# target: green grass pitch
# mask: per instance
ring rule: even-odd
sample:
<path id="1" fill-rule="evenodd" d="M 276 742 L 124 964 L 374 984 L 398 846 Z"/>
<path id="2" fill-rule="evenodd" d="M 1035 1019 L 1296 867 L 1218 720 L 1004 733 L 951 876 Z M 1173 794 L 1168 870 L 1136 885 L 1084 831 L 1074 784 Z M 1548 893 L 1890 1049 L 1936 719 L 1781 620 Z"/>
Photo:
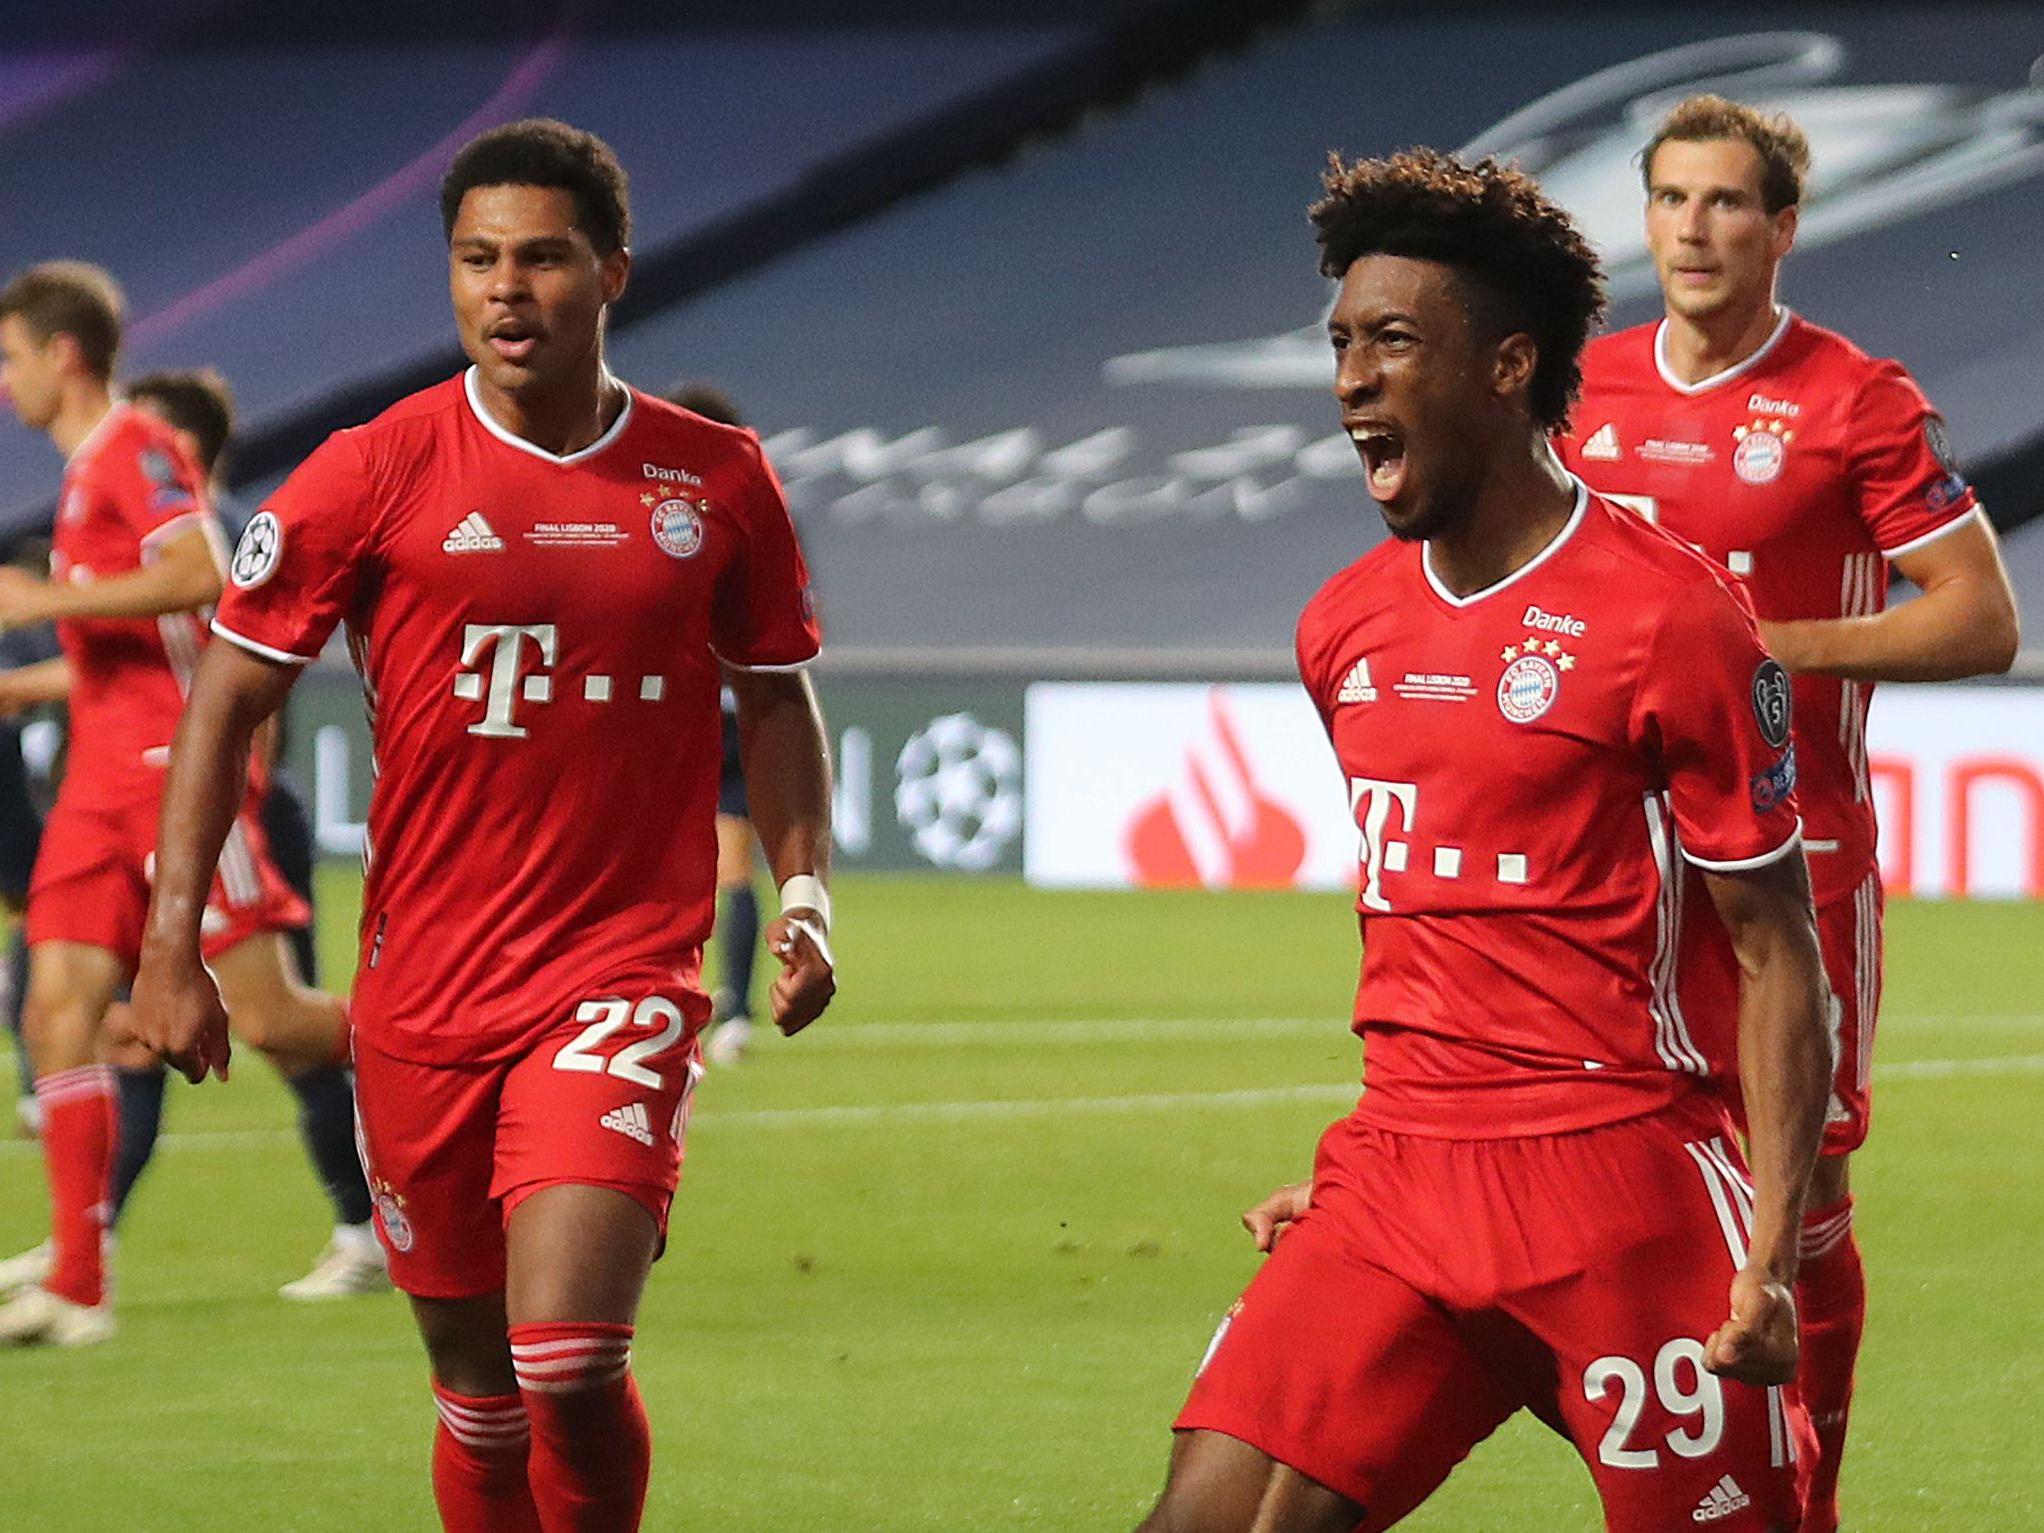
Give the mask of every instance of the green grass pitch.
<path id="1" fill-rule="evenodd" d="M 669 1254 L 654 1274 L 635 1356 L 657 1435 L 648 1529 L 1110 1530 L 1131 1528 L 1160 1484 L 1170 1418 L 1215 1323 L 1256 1263 L 1234 1214 L 1275 1182 L 1304 1173 L 1315 1137 L 1357 1077 L 1358 1050 L 1341 1025 L 1353 977 L 1353 923 L 1339 898 L 1284 895 L 1047 895 L 1007 884 L 846 878 L 838 889 L 843 995 L 828 1021 L 704 1082 Z M 433 1527 L 425 1469 L 432 1415 L 422 1358 L 398 1299 L 297 1307 L 274 1296 L 323 1243 L 327 1215 L 289 1131 L 288 1099 L 263 1067 L 246 1059 L 231 1086 L 173 1090 L 167 1143 L 122 1229 L 117 1340 L 82 1354 L 0 1354 L 0 1528 L 78 1533 L 349 1533 Z M 2044 1528 L 2044 1455 L 2035 1446 L 2044 1385 L 2044 1197 L 2044 907 L 1904 905 L 1893 911 L 1876 1133 L 1856 1168 L 1873 1303 L 1845 1501 L 1852 1533 Z M 1561 1533 L 1598 1526 L 1586 1473 L 1562 1443 L 1523 1421 L 1501 1431 L 1408 1526 L 1420 1533 Z M 0 1246 L 26 1245 L 42 1231 L 43 1193 L 33 1145 L 0 1141 Z M 326 951 L 345 955 L 354 888 L 331 874 Z"/>

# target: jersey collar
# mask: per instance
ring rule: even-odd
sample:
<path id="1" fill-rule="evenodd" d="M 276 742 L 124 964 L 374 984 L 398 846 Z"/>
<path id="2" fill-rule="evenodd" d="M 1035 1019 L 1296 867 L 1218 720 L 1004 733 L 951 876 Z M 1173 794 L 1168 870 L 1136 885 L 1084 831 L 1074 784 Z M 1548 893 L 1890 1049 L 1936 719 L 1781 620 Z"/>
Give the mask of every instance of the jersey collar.
<path id="1" fill-rule="evenodd" d="M 501 442 L 552 464 L 564 466 L 580 463 L 604 451 L 621 437 L 629 422 L 634 409 L 633 393 L 625 386 L 625 401 L 615 421 L 599 438 L 578 451 L 564 456 L 554 454 L 507 430 L 491 417 L 480 398 L 477 386 L 478 370 L 473 364 L 463 375 L 463 392 L 472 413 L 485 430 Z M 620 382 L 606 371 L 604 382 Z"/>
<path id="2" fill-rule="evenodd" d="M 1434 594 L 1450 607 L 1464 609 L 1501 591 L 1530 574 L 1554 556 L 1572 537 L 1584 520 L 1589 500 L 1587 485 L 1571 473 L 1569 477 L 1575 488 L 1575 503 L 1568 519 L 1549 544 L 1523 565 L 1493 584 L 1465 596 L 1456 596 L 1438 579 L 1431 566 L 1430 545 L 1422 543 L 1420 560 L 1425 577 Z"/>
<path id="3" fill-rule="evenodd" d="M 1681 395 L 1692 396 L 1711 390 L 1744 374 L 1758 366 L 1773 350 L 1786 333 L 1794 317 L 1792 311 L 1784 305 L 1780 307 L 1777 323 L 1762 345 L 1742 361 L 1694 383 L 1685 383 L 1671 369 L 1666 358 L 1665 343 L 1668 321 L 1664 318 L 1656 328 L 1653 341 L 1653 353 L 1656 370 L 1664 383 Z"/>
<path id="4" fill-rule="evenodd" d="M 118 421 L 130 407 L 124 399 L 114 398 L 108 409 L 73 450 L 66 460 L 67 466 L 75 466 L 81 464 L 97 451 Z"/>

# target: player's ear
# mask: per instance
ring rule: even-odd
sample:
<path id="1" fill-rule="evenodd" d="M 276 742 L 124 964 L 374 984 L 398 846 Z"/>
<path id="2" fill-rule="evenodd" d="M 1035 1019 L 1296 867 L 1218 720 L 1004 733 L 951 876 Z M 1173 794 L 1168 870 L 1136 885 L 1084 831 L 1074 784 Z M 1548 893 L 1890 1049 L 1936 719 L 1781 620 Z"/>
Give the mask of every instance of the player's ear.
<path id="1" fill-rule="evenodd" d="M 628 283 L 631 265 L 631 253 L 627 247 L 621 248 L 601 258 L 600 266 L 604 304 L 614 304 L 622 295 Z"/>
<path id="2" fill-rule="evenodd" d="M 1791 204 L 1773 215 L 1772 254 L 1777 262 L 1786 256 L 1793 247 L 1799 223 L 1799 205 Z"/>
<path id="3" fill-rule="evenodd" d="M 1523 332 L 1516 332 L 1505 337 L 1498 345 L 1493 365 L 1493 389 L 1501 399 L 1529 390 L 1538 361 L 1538 349 L 1533 337 Z"/>

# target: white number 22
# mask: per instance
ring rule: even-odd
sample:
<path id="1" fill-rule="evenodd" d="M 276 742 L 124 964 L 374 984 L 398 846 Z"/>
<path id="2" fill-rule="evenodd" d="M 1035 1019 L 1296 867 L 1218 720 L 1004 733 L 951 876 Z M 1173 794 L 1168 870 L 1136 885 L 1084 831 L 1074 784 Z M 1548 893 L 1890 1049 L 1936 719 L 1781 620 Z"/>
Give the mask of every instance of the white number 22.
<path id="1" fill-rule="evenodd" d="M 680 1039 L 686 1024 L 680 1008 L 665 998 L 654 994 L 640 1001 L 635 1008 L 629 1000 L 612 998 L 584 1001 L 577 1009 L 575 1020 L 591 1024 L 557 1052 L 552 1066 L 560 1070 L 591 1073 L 609 1073 L 621 1079 L 656 1090 L 663 1086 L 662 1076 L 643 1065 L 644 1060 L 667 1049 Z M 660 1028 L 656 1036 L 631 1042 L 608 1058 L 595 1051 L 613 1034 L 628 1025 L 637 1028 Z"/>

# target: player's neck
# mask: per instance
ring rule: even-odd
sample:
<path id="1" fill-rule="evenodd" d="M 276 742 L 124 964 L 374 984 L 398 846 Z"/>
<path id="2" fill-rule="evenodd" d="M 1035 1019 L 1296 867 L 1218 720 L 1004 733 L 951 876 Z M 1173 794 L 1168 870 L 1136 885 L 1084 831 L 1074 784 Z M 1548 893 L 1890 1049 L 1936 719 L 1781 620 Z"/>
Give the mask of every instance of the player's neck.
<path id="1" fill-rule="evenodd" d="M 611 428 L 624 407 L 627 391 L 598 361 L 593 370 L 577 377 L 572 384 L 553 389 L 526 389 L 513 394 L 493 388 L 479 373 L 477 399 L 499 427 L 554 456 L 566 457 L 591 446 Z"/>
<path id="2" fill-rule="evenodd" d="M 83 380 L 67 385 L 57 411 L 45 431 L 51 441 L 68 460 L 105 418 L 114 405 L 111 392 L 105 381 Z"/>
<path id="3" fill-rule="evenodd" d="M 1695 385 L 1746 362 L 1766 344 L 1780 322 L 1781 312 L 1770 290 L 1761 303 L 1694 318 L 1668 312 L 1662 338 L 1662 353 L 1668 369 L 1684 384 Z"/>
<path id="4" fill-rule="evenodd" d="M 1543 437 L 1533 441 L 1527 454 L 1512 453 L 1502 460 L 1479 489 L 1474 508 L 1459 528 L 1427 540 L 1427 562 L 1435 578 L 1458 598 L 1472 596 L 1501 583 L 1543 553 L 1561 533 L 1577 505 L 1574 481 L 1558 463 Z"/>

